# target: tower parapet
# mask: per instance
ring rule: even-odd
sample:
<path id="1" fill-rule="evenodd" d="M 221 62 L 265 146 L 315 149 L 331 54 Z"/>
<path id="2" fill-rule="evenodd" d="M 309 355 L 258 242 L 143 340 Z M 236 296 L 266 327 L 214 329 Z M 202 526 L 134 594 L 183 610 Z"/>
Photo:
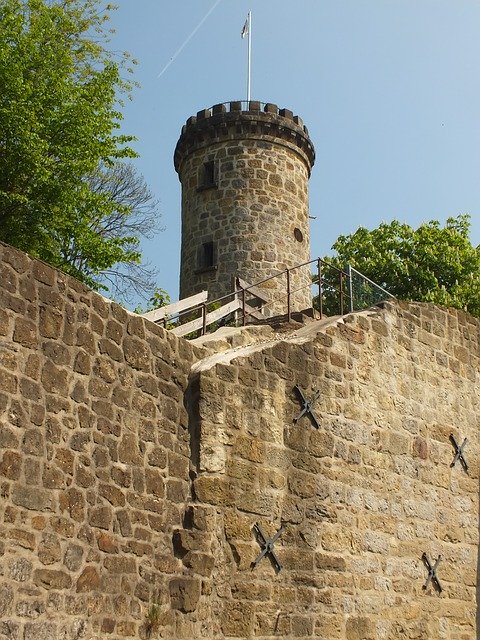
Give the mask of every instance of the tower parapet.
<path id="1" fill-rule="evenodd" d="M 251 284 L 310 259 L 308 204 L 308 180 L 315 158 L 314 148 L 302 120 L 291 111 L 269 103 L 236 101 L 216 105 L 189 118 L 183 127 L 174 153 L 174 164 L 182 185 L 182 239 L 180 295 L 186 297 L 207 288 L 210 300 L 228 294 L 232 289 L 233 277 L 238 275 Z M 310 272 L 306 267 L 304 273 L 296 271 L 292 285 L 294 307 L 302 309 L 312 305 L 309 287 Z M 266 294 L 272 300 L 285 293 L 285 284 L 275 279 L 265 283 Z M 283 303 L 270 305 L 273 312 L 283 310 Z"/>
<path id="2" fill-rule="evenodd" d="M 309 176 L 315 160 L 314 148 L 309 136 L 308 130 L 301 118 L 288 109 L 279 109 L 277 105 L 271 103 L 233 101 L 215 105 L 210 108 L 199 111 L 196 116 L 191 116 L 182 128 L 181 135 L 175 149 L 174 162 L 176 171 L 180 173 L 182 162 L 187 155 L 212 143 L 212 140 L 243 139 L 245 135 L 251 136 L 256 134 L 270 138 L 278 144 L 281 140 L 287 146 L 301 155 L 307 165 Z"/>

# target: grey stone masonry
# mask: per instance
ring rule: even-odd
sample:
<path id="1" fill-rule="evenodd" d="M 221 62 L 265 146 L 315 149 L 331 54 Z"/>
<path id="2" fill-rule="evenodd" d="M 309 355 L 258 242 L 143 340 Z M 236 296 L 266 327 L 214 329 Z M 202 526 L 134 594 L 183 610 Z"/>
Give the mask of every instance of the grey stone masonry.
<path id="1" fill-rule="evenodd" d="M 308 261 L 310 257 L 308 182 L 315 155 L 307 130 L 299 117 L 275 105 L 252 102 L 247 103 L 235 102 L 217 105 L 190 118 L 182 130 L 174 155 L 175 166 L 182 184 L 182 233 L 180 295 L 181 299 L 208 288 L 210 300 L 226 295 L 232 291 L 233 278 L 238 275 L 251 284 Z M 292 307 L 295 311 L 311 307 L 310 269 L 306 266 L 291 272 Z M 261 284 L 271 302 L 268 308 L 269 313 L 284 313 L 286 309 L 287 276 L 285 274 Z"/>

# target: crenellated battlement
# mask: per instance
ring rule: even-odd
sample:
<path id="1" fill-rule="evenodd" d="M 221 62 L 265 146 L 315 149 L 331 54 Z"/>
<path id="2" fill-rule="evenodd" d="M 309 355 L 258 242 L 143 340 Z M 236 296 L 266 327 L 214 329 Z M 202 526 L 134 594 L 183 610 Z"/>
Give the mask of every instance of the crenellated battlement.
<path id="1" fill-rule="evenodd" d="M 232 101 L 215 105 L 197 112 L 196 116 L 191 116 L 183 127 L 174 154 L 174 162 L 176 171 L 180 173 L 182 163 L 189 154 L 210 145 L 227 140 L 244 139 L 248 138 L 275 142 L 284 145 L 297 152 L 306 163 L 309 176 L 315 160 L 315 152 L 308 131 L 301 118 L 288 109 L 281 109 L 273 103 L 263 103 L 259 101 Z"/>

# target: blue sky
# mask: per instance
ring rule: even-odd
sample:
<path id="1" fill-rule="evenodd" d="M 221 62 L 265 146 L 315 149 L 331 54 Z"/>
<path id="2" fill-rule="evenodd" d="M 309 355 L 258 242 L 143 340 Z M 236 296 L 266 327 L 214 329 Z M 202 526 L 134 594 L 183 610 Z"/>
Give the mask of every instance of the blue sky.
<path id="1" fill-rule="evenodd" d="M 360 226 L 375 228 L 381 221 L 400 220 L 414 226 L 431 219 L 445 221 L 447 217 L 469 212 L 472 217 L 472 243 L 480 244 L 480 3 L 476 0 L 242 0 L 221 0 L 178 56 L 159 78 L 160 73 L 216 2 L 212 0 L 120 0 L 111 25 L 117 30 L 111 47 L 129 51 L 139 62 L 134 75 L 141 85 L 124 109 L 123 130 L 136 136 L 140 157 L 135 163 L 160 201 L 163 230 L 156 238 L 143 244 L 144 255 L 158 268 L 158 284 L 177 300 L 180 244 L 180 184 L 173 167 L 173 150 L 186 118 L 216 103 L 246 98 L 247 42 L 239 37 L 249 9 L 252 13 L 252 99 L 275 103 L 300 115 L 308 128 L 317 153 L 310 184 L 311 240 L 312 257 L 326 255 L 338 235 L 352 233 Z"/>

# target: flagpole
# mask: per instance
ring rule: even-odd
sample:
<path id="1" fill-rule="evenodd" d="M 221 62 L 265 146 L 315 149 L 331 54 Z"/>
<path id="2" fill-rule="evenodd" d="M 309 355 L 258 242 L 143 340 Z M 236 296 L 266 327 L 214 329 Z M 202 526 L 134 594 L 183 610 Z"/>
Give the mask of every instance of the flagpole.
<path id="1" fill-rule="evenodd" d="M 248 13 L 248 61 L 247 84 L 247 101 L 250 101 L 251 97 L 251 35 L 252 31 L 251 16 L 251 10 Z"/>

